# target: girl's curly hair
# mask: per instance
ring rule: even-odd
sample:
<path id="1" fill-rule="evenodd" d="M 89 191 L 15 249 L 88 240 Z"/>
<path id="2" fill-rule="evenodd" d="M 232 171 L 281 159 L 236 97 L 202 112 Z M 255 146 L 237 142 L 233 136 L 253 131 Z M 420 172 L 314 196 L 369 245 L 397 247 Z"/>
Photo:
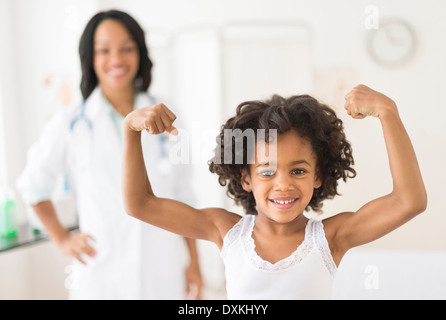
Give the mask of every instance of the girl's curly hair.
<path id="1" fill-rule="evenodd" d="M 219 184 L 227 187 L 227 195 L 234 200 L 237 204 L 242 206 L 247 214 L 257 214 L 255 200 L 253 194 L 244 190 L 241 183 L 242 171 L 246 169 L 249 174 L 248 156 L 246 144 L 243 144 L 243 163 L 239 164 L 232 161 L 228 164 L 224 159 L 224 129 L 239 129 L 243 131 L 252 128 L 257 135 L 257 129 L 266 129 L 264 130 L 276 129 L 278 135 L 294 129 L 303 137 L 310 141 L 317 158 L 317 173 L 322 180 L 322 184 L 320 188 L 314 190 L 313 196 L 306 208 L 308 210 L 320 211 L 322 207 L 322 200 L 330 199 L 339 194 L 337 191 L 338 181 L 341 177 L 345 181 L 356 176 L 356 171 L 351 167 L 354 163 L 351 145 L 346 139 L 343 129 L 343 124 L 330 107 L 320 103 L 314 98 L 308 95 L 301 95 L 284 98 L 277 95 L 266 101 L 247 101 L 240 104 L 236 110 L 236 115 L 228 120 L 221 128 L 220 133 L 217 137 L 217 145 L 214 156 L 209 162 L 209 170 L 219 175 Z M 237 143 L 232 143 L 233 158 L 236 152 L 235 147 Z"/>

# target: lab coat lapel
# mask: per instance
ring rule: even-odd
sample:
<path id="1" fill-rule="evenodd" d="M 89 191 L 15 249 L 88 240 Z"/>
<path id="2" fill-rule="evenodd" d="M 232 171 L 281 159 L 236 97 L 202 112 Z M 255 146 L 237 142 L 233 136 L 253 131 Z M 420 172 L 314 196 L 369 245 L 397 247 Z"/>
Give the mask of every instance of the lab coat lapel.
<path id="1" fill-rule="evenodd" d="M 85 113 L 89 120 L 90 119 L 93 123 L 98 116 L 98 115 L 105 107 L 103 103 L 103 98 L 102 93 L 99 87 L 96 87 L 88 98 L 85 102 Z"/>

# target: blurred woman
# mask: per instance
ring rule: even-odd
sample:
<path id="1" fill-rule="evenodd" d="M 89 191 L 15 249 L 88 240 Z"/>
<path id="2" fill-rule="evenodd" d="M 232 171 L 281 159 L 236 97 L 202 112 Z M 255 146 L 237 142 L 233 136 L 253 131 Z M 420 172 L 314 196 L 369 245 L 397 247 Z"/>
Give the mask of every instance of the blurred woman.
<path id="1" fill-rule="evenodd" d="M 143 30 L 133 18 L 124 12 L 112 10 L 98 13 L 89 21 L 80 39 L 79 51 L 82 70 L 81 90 L 84 101 L 79 105 L 62 111 L 55 115 L 45 127 L 42 134 L 29 151 L 27 164 L 18 181 L 18 187 L 25 201 L 31 205 L 51 238 L 64 253 L 75 258 L 70 279 L 70 299 L 184 299 L 192 287 L 195 298 L 200 296 L 201 278 L 195 241 L 186 238 L 190 259 L 181 253 L 184 246 L 182 238 L 134 219 L 125 214 L 121 192 L 122 122 L 125 116 L 133 110 L 154 104 L 156 100 L 147 93 L 151 80 L 152 63 L 149 58 Z M 151 176 L 156 176 L 162 187 L 157 190 L 161 196 L 176 196 L 186 200 L 190 197 L 185 175 L 167 161 L 168 141 L 162 136 L 151 136 L 147 134 L 141 139 L 147 151 L 145 158 L 154 168 Z M 59 177 L 68 173 L 70 184 L 76 197 L 80 232 L 68 233 L 59 221 L 51 198 Z"/>

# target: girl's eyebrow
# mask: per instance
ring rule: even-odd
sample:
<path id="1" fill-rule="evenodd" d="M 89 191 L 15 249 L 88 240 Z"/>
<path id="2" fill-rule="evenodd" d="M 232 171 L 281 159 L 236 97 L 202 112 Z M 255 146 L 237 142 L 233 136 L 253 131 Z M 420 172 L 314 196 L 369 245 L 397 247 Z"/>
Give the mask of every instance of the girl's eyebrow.
<path id="1" fill-rule="evenodd" d="M 265 162 L 261 162 L 254 167 L 256 168 L 262 166 L 269 166 L 270 164 L 270 162 L 268 161 L 263 161 Z"/>
<path id="2" fill-rule="evenodd" d="M 311 164 L 305 160 L 295 160 L 297 161 L 292 161 L 290 164 L 290 166 L 298 164 L 306 164 L 311 167 Z"/>
<path id="3" fill-rule="evenodd" d="M 303 160 L 297 160 L 290 162 L 289 166 L 291 166 L 299 164 L 305 164 L 311 167 L 311 165 L 308 161 L 301 159 Z M 271 164 L 269 161 L 263 161 L 265 162 L 261 162 L 254 167 L 256 168 L 262 166 L 270 166 Z M 276 165 L 276 163 L 272 163 L 273 164 L 272 165 Z"/>

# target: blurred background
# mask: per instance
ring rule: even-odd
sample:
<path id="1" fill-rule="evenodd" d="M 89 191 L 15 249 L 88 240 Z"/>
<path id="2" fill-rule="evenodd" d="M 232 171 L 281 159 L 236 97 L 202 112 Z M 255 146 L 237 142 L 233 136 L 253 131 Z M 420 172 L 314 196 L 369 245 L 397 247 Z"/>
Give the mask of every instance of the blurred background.
<path id="1" fill-rule="evenodd" d="M 0 0 L 0 188 L 12 192 L 17 204 L 19 224 L 29 223 L 33 218 L 15 190 L 15 182 L 25 163 L 27 150 L 39 135 L 46 121 L 58 110 L 81 102 L 78 41 L 87 22 L 97 11 L 115 8 L 128 12 L 143 26 L 154 66 L 150 93 L 179 110 L 178 117 L 191 138 L 190 166 L 194 173 L 193 185 L 197 207 L 220 206 L 242 213 L 225 195 L 225 190 L 218 185 L 216 177 L 209 173 L 206 162 L 210 157 L 219 127 L 234 111 L 239 102 L 250 99 L 263 99 L 275 93 L 286 95 L 309 93 L 333 107 L 344 122 L 347 137 L 352 142 L 358 177 L 340 186 L 341 196 L 325 203 L 323 214 L 307 213 L 321 219 L 340 212 L 357 210 L 368 201 L 390 192 L 392 187 L 384 142 L 379 122 L 375 119 L 355 120 L 347 118 L 343 108 L 344 95 L 356 84 L 363 83 L 389 96 L 396 101 L 401 116 L 415 148 L 428 193 L 429 203 L 426 212 L 384 238 L 349 252 L 339 267 L 334 293 L 335 298 L 446 299 L 446 214 L 443 201 L 446 149 L 446 107 L 444 99 L 446 66 L 446 18 L 446 2 L 439 0 L 300 0 L 163 0 Z M 66 299 L 70 259 L 63 256 L 50 241 L 42 242 L 0 252 L 0 299 Z M 199 242 L 205 287 L 203 299 L 225 298 L 225 282 L 218 250 L 212 243 Z M 60 194 L 58 198 L 58 212 L 67 225 L 76 224 L 75 209 L 68 195 Z"/>

